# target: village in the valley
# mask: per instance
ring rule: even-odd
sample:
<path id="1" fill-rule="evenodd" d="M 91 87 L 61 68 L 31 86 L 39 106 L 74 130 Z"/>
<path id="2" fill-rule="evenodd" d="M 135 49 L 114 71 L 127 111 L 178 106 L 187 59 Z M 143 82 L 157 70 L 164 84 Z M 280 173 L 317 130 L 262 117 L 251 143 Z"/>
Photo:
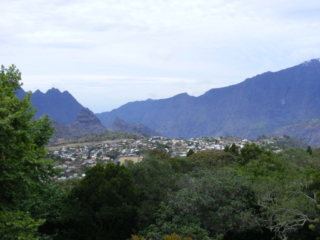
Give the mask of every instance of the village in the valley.
<path id="1" fill-rule="evenodd" d="M 49 148 L 48 157 L 54 160 L 57 166 L 62 169 L 60 176 L 56 176 L 58 180 L 63 180 L 69 178 L 80 178 L 85 176 L 85 170 L 96 165 L 98 162 L 103 163 L 107 163 L 112 162 L 120 165 L 127 161 L 131 161 L 135 163 L 142 161 L 148 151 L 157 148 L 161 148 L 170 153 L 172 157 L 186 157 L 189 150 L 192 149 L 194 152 L 213 149 L 219 150 L 223 150 L 226 145 L 230 146 L 234 143 L 240 148 L 249 143 L 255 143 L 258 145 L 267 146 L 274 151 L 281 151 L 270 139 L 261 141 L 252 141 L 235 137 L 199 138 L 184 139 L 180 138 L 176 139 L 167 138 L 159 136 L 136 140 L 130 139 L 110 140 L 97 143 L 69 144 Z"/>

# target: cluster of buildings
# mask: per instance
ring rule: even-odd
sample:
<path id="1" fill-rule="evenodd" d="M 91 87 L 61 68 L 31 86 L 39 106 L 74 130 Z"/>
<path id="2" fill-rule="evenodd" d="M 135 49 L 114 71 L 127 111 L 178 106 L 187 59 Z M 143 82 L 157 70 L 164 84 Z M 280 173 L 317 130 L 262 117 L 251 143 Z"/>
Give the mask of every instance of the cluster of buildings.
<path id="1" fill-rule="evenodd" d="M 125 160 L 130 160 L 135 163 L 141 161 L 148 151 L 157 148 L 161 148 L 171 153 L 171 156 L 185 157 L 191 148 L 194 152 L 212 149 L 223 150 L 226 145 L 230 146 L 234 143 L 241 148 L 248 143 L 253 143 L 250 140 L 232 137 L 205 138 L 207 137 L 198 138 L 184 139 L 180 138 L 174 139 L 162 137 L 152 137 L 147 139 L 133 140 L 128 139 L 109 142 L 103 142 L 99 144 L 91 145 L 82 145 L 69 147 L 67 146 L 63 146 L 58 150 L 53 150 L 49 151 L 49 157 L 55 160 L 56 166 L 62 169 L 61 175 L 57 179 L 62 179 L 78 177 L 83 177 L 86 169 L 94 166 L 99 162 L 104 163 L 113 162 L 121 165 Z M 272 144 L 272 142 L 254 142 L 259 145 L 268 144 Z"/>

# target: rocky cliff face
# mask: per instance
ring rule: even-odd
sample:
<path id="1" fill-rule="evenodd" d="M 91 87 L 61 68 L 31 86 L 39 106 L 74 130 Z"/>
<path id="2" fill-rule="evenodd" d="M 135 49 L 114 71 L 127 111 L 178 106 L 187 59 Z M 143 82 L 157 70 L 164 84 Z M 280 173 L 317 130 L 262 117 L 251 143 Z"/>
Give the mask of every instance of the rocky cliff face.
<path id="1" fill-rule="evenodd" d="M 64 125 L 58 122 L 54 121 L 52 125 L 55 129 L 55 133 L 51 140 L 51 144 L 52 143 L 62 138 L 67 139 L 73 138 L 77 138 L 83 136 L 87 134 L 100 134 L 107 131 L 107 129 L 101 124 L 99 119 L 94 115 L 94 113 L 87 108 L 83 108 L 79 113 L 77 119 L 74 123 L 68 125 Z"/>
<path id="2" fill-rule="evenodd" d="M 139 123 L 134 123 L 130 124 L 121 119 L 117 117 L 112 125 L 107 129 L 110 131 L 118 131 L 131 133 L 132 132 L 143 132 L 148 134 L 151 136 L 162 136 L 162 134 L 157 132 L 156 131 L 149 128 L 143 124 Z"/>
<path id="3" fill-rule="evenodd" d="M 102 125 L 100 121 L 94 114 L 94 113 L 87 108 L 83 108 L 79 113 L 77 119 L 77 121 L 67 127 L 69 127 L 70 136 L 75 137 L 79 137 L 88 134 L 99 134 L 104 132 L 108 130 Z"/>

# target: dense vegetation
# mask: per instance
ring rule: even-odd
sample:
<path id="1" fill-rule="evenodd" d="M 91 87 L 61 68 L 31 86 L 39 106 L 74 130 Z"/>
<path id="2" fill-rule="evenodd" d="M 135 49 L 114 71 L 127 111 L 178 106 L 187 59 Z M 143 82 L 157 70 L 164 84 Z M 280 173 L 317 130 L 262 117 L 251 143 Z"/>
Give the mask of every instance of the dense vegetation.
<path id="1" fill-rule="evenodd" d="M 46 153 L 45 146 L 53 132 L 48 118 L 33 120 L 34 113 L 30 104 L 30 94 L 22 100 L 16 98 L 15 91 L 20 88 L 20 73 L 13 65 L 9 69 L 1 68 L 0 79 L 0 187 L 0 239 L 115 239 L 192 240 L 200 240 L 301 239 L 318 239 L 320 235 L 319 213 L 320 169 L 320 149 L 306 150 L 299 148 L 289 148 L 276 154 L 255 144 L 249 144 L 240 149 L 235 146 L 227 147 L 225 151 L 208 150 L 195 153 L 191 150 L 187 157 L 173 158 L 163 149 L 152 150 L 141 163 L 128 162 L 122 166 L 112 164 L 98 164 L 87 171 L 84 179 L 72 179 L 56 182 L 51 179 L 57 174 L 51 161 L 43 159 Z"/>

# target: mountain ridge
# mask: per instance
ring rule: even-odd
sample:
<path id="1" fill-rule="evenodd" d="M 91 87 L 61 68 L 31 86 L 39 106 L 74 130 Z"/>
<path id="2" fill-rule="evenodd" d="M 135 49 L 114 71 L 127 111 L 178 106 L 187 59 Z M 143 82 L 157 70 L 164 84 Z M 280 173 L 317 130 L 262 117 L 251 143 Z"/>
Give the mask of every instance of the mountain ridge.
<path id="1" fill-rule="evenodd" d="M 258 136 L 271 132 L 280 127 L 288 125 L 297 120 L 320 118 L 320 73 L 320 62 L 317 58 L 292 67 L 275 72 L 266 72 L 247 79 L 240 83 L 222 88 L 211 89 L 198 97 L 194 97 L 184 94 L 180 94 L 166 99 L 139 101 L 128 103 L 112 111 L 96 114 L 104 126 L 110 126 L 116 117 L 120 118 L 129 123 L 142 123 L 169 137 L 225 136 L 230 135 L 254 139 Z"/>
<path id="2" fill-rule="evenodd" d="M 105 127 L 110 127 L 118 117 L 130 125 L 134 123 L 145 125 L 167 137 L 199 137 L 206 136 L 210 137 L 225 136 L 231 136 L 254 139 L 262 135 L 279 134 L 281 133 L 297 137 L 311 144 L 318 144 L 317 138 L 318 124 L 308 126 L 301 123 L 298 127 L 297 122 L 307 122 L 313 119 L 320 119 L 320 59 L 312 59 L 295 66 L 275 72 L 266 72 L 247 79 L 240 83 L 220 88 L 214 88 L 197 97 L 191 96 L 186 93 L 181 93 L 169 98 L 156 100 L 149 99 L 142 101 L 129 102 L 112 111 L 95 114 Z M 37 110 L 36 119 L 47 113 L 53 121 L 68 125 L 75 123 L 80 112 L 84 107 L 67 91 L 62 92 L 58 89 L 53 88 L 44 93 L 38 90 L 32 94 L 31 102 Z M 20 99 L 27 93 L 22 89 L 18 89 L 17 95 Z M 310 128 L 314 129 L 314 133 L 311 137 Z M 309 131 L 303 131 L 306 127 Z"/>
<path id="3" fill-rule="evenodd" d="M 62 92 L 58 89 L 54 88 L 51 88 L 44 93 L 40 90 L 36 90 L 31 96 L 31 102 L 37 111 L 35 115 L 35 119 L 47 114 L 51 120 L 62 123 L 62 124 L 66 125 L 74 123 L 77 119 L 78 114 L 84 107 L 67 91 Z M 18 89 L 17 94 L 17 98 L 22 99 L 27 93 L 22 89 Z"/>

